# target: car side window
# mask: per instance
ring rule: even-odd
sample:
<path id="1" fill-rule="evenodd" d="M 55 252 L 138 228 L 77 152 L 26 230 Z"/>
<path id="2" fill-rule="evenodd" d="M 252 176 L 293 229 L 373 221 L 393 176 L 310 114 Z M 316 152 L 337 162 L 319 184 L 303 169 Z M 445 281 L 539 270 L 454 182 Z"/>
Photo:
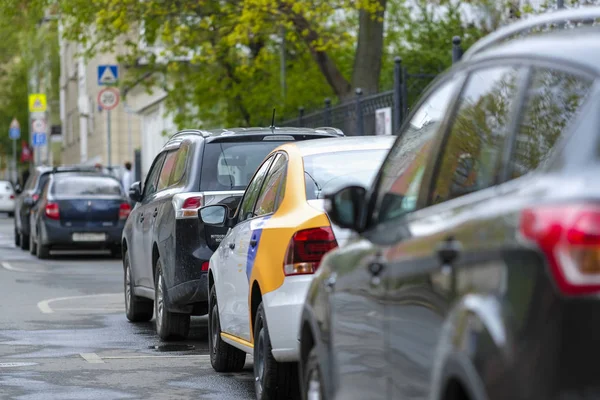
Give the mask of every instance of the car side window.
<path id="1" fill-rule="evenodd" d="M 392 147 L 382 166 L 376 190 L 376 201 L 373 218 L 373 222 L 382 222 L 397 218 L 416 209 L 416 202 L 426 164 L 431 154 L 431 146 L 458 88 L 460 79 L 454 78 L 443 83 L 428 96 L 405 127 Z"/>
<path id="2" fill-rule="evenodd" d="M 189 152 L 189 143 L 183 143 L 177 151 L 175 162 L 172 171 L 168 184 L 168 187 L 179 184 L 184 177 L 185 169 L 187 164 L 187 160 Z"/>
<path id="3" fill-rule="evenodd" d="M 144 186 L 144 193 L 143 197 L 146 198 L 153 194 L 157 191 L 157 185 L 158 177 L 162 167 L 165 156 L 165 153 L 162 153 L 157 156 L 151 169 L 146 179 Z"/>
<path id="4" fill-rule="evenodd" d="M 175 163 L 177 156 L 177 150 L 171 150 L 166 153 L 166 157 L 161 170 L 160 175 L 158 180 L 157 191 L 160 191 L 164 189 L 168 186 L 171 174 L 172 174 Z"/>
<path id="5" fill-rule="evenodd" d="M 569 73 L 547 68 L 534 68 L 532 72 L 532 79 L 527 91 L 524 107 L 515 141 L 511 162 L 511 178 L 517 178 L 537 168 L 550 158 L 554 146 L 569 124 L 575 120 L 592 88 L 593 80 Z"/>
<path id="6" fill-rule="evenodd" d="M 28 178 L 27 182 L 25 183 L 24 190 L 25 191 L 31 190 L 34 186 L 34 184 L 37 180 L 39 177 L 39 173 L 36 172 Z"/>
<path id="7" fill-rule="evenodd" d="M 258 169 L 251 181 L 248 185 L 239 208 L 238 219 L 238 223 L 254 217 L 254 208 L 257 199 L 270 166 L 275 156 L 270 156 Z"/>
<path id="8" fill-rule="evenodd" d="M 260 193 L 255 207 L 254 216 L 260 216 L 272 213 L 276 211 L 283 197 L 282 190 L 284 186 L 286 178 L 287 157 L 284 154 L 278 153 L 270 169 Z"/>
<path id="9" fill-rule="evenodd" d="M 467 194 L 490 187 L 496 183 L 500 170 L 500 163 L 508 128 L 519 89 L 518 82 L 524 69 L 512 67 L 495 67 L 475 71 L 470 74 L 466 87 L 460 100 L 459 108 L 453 121 L 445 147 L 442 151 L 442 156 L 432 194 L 432 203 L 437 204 Z"/>

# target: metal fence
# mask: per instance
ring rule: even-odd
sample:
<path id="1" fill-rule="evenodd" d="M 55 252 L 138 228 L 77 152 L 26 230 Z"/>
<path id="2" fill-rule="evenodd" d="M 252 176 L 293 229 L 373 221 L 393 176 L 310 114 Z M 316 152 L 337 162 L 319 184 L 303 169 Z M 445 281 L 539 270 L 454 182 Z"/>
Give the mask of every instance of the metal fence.
<path id="1" fill-rule="evenodd" d="M 339 128 L 348 136 L 373 135 L 386 124 L 377 124 L 377 110 L 390 108 L 391 113 L 381 112 L 382 118 L 391 117 L 392 134 L 396 133 L 403 121 L 409 113 L 409 106 L 416 101 L 426 87 L 438 74 L 424 73 L 420 71 L 416 73 L 409 73 L 403 64 L 401 57 L 396 57 L 394 61 L 394 70 L 393 89 L 364 97 L 361 88 L 356 89 L 354 99 L 332 106 L 331 99 L 325 99 L 324 108 L 307 114 L 302 106 L 299 110 L 298 117 L 281 123 L 281 126 L 316 127 L 327 126 Z M 452 39 L 452 58 L 453 62 L 460 60 L 463 51 L 460 37 L 456 36 Z"/>

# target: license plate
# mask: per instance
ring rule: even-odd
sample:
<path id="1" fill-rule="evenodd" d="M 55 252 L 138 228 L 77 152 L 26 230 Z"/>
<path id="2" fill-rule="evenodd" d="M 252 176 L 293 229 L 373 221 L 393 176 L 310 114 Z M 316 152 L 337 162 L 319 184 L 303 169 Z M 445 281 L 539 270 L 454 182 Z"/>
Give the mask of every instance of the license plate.
<path id="1" fill-rule="evenodd" d="M 103 233 L 73 233 L 72 236 L 72 240 L 75 241 L 85 241 L 90 242 L 88 241 L 94 242 L 105 241 L 107 236 Z"/>

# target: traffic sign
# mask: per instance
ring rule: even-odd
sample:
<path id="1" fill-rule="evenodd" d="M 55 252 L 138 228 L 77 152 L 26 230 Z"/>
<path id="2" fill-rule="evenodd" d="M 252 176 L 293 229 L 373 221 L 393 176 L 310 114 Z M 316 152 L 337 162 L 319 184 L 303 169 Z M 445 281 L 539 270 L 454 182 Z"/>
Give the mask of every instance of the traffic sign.
<path id="1" fill-rule="evenodd" d="M 98 85 L 112 85 L 117 83 L 118 79 L 118 65 L 98 65 Z"/>
<path id="2" fill-rule="evenodd" d="M 20 125 L 16 118 L 13 118 L 9 128 L 9 138 L 15 140 L 20 138 Z"/>
<path id="3" fill-rule="evenodd" d="M 46 121 L 43 119 L 37 119 L 32 121 L 32 131 L 35 133 L 45 133 L 46 131 Z"/>
<path id="4" fill-rule="evenodd" d="M 46 133 L 34 133 L 32 138 L 32 142 L 33 146 L 37 147 L 42 146 L 46 144 Z"/>
<path id="5" fill-rule="evenodd" d="M 119 101 L 119 91 L 114 88 L 105 88 L 100 91 L 98 95 L 98 105 L 103 109 L 108 111 L 114 109 L 118 105 Z"/>
<path id="6" fill-rule="evenodd" d="M 46 95 L 44 94 L 30 94 L 29 97 L 29 111 L 32 112 L 45 112 L 47 108 L 47 102 Z"/>

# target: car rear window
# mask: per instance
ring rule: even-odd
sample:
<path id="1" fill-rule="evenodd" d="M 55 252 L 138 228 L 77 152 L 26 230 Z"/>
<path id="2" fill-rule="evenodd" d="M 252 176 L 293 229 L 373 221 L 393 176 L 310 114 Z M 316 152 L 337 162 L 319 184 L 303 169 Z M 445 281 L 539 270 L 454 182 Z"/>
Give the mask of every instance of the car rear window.
<path id="1" fill-rule="evenodd" d="M 245 189 L 257 168 L 267 155 L 275 148 L 290 141 L 262 141 L 258 142 L 226 142 L 206 143 L 201 171 L 200 191 L 206 191 L 229 190 L 245 190 Z"/>
<path id="2" fill-rule="evenodd" d="M 308 155 L 303 157 L 305 176 L 306 196 L 307 200 L 322 199 L 324 194 L 333 192 L 345 186 L 352 185 L 359 185 L 367 188 L 371 183 L 380 167 L 389 149 L 373 149 L 371 150 L 354 150 Z"/>
<path id="3" fill-rule="evenodd" d="M 7 181 L 0 181 L 0 192 L 3 193 L 14 193 L 14 190 L 11 183 Z"/>
<path id="4" fill-rule="evenodd" d="M 106 177 L 88 176 L 70 176 L 57 179 L 52 186 L 51 193 L 57 196 L 101 196 L 105 195 L 112 196 L 118 196 L 122 195 L 122 189 L 120 183 L 115 179 Z"/>

